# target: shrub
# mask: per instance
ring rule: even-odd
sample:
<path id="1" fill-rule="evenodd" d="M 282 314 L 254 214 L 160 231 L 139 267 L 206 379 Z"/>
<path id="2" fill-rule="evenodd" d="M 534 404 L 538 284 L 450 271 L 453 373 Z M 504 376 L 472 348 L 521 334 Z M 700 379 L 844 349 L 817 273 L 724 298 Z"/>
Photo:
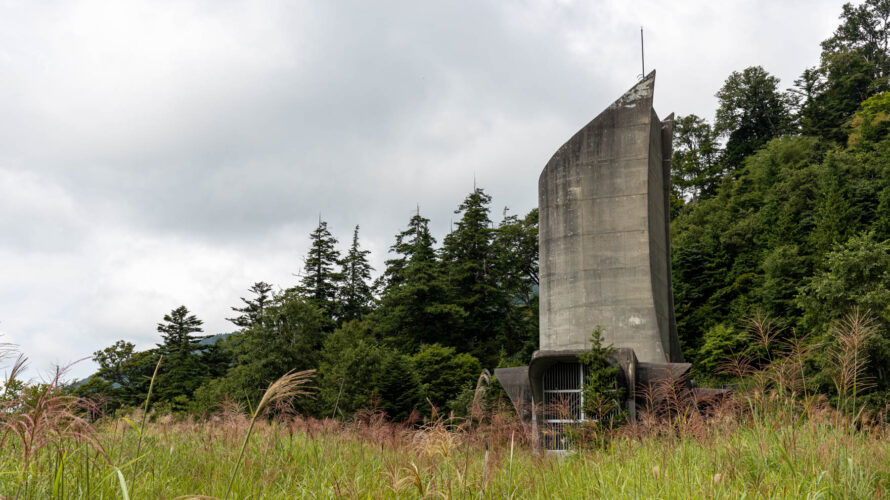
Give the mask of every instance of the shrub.
<path id="1" fill-rule="evenodd" d="M 615 349 L 611 344 L 603 347 L 601 327 L 597 327 L 592 333 L 590 341 L 590 350 L 580 355 L 578 359 L 586 367 L 588 372 L 583 388 L 584 411 L 593 427 L 600 430 L 613 427 L 623 422 L 624 414 L 622 407 L 625 391 L 618 382 L 620 367 L 614 358 Z"/>

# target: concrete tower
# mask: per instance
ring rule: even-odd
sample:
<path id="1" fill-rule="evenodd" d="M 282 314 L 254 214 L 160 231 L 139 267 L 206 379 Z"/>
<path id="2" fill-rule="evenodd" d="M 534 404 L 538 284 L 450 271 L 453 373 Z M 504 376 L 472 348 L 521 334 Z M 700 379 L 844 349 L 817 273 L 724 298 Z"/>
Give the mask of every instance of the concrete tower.
<path id="1" fill-rule="evenodd" d="M 593 328 L 602 327 L 605 343 L 620 348 L 632 348 L 639 361 L 661 363 L 683 361 L 676 330 L 671 287 L 669 228 L 669 205 L 672 116 L 661 122 L 652 107 L 655 75 L 653 71 L 578 132 L 555 153 L 542 172 L 539 179 L 540 249 L 540 350 L 547 351 L 586 349 Z"/>
<path id="2" fill-rule="evenodd" d="M 626 410 L 634 417 L 639 388 L 667 379 L 683 380 L 691 365 L 684 363 L 677 335 L 671 284 L 669 224 L 670 161 L 672 149 L 672 114 L 662 122 L 652 108 L 655 74 L 651 72 L 559 148 L 542 171 L 539 181 L 540 303 L 540 350 L 534 353 L 528 367 L 497 369 L 496 375 L 525 421 L 533 421 L 548 449 L 564 449 L 567 445 L 565 426 L 589 418 L 584 414 L 582 390 L 586 371 L 576 357 L 590 348 L 589 341 L 594 328 L 601 327 L 605 343 L 618 348 L 614 361 L 622 367 L 619 383 L 627 388 Z M 568 407 L 569 414 L 550 410 L 558 403 Z"/>

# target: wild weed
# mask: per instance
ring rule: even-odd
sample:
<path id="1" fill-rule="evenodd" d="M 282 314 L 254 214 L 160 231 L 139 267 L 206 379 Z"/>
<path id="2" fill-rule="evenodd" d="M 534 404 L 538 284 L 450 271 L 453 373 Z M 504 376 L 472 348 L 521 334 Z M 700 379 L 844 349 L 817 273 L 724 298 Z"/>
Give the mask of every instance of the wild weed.
<path id="1" fill-rule="evenodd" d="M 237 458 L 233 467 L 224 499 L 229 498 L 241 461 L 258 417 L 269 407 L 280 401 L 291 399 L 297 396 L 310 394 L 309 382 L 313 379 L 315 370 L 306 370 L 302 371 L 290 371 L 271 384 L 264 393 L 252 416 Z"/>

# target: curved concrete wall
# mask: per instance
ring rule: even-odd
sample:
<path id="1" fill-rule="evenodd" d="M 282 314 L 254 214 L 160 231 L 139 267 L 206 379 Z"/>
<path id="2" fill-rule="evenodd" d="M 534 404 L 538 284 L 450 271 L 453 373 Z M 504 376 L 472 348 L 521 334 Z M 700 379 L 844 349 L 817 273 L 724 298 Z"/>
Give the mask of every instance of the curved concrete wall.
<path id="1" fill-rule="evenodd" d="M 676 330 L 671 289 L 669 247 L 670 119 L 662 123 L 652 109 L 654 71 L 577 133 L 555 153 L 544 169 L 539 179 L 540 251 L 540 350 L 587 349 L 591 333 L 596 326 L 602 326 L 606 343 L 633 349 L 638 359 L 645 362 L 682 362 Z"/>

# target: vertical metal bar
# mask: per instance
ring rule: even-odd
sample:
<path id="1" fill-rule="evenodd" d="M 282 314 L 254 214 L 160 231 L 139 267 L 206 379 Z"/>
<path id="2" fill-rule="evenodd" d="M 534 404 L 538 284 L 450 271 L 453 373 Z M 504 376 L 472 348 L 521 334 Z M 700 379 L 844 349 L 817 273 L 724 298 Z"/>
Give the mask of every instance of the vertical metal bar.
<path id="1" fill-rule="evenodd" d="M 585 420 L 584 405 L 584 395 L 583 391 L 584 383 L 584 371 L 582 363 L 578 363 L 578 369 L 580 380 L 579 386 L 580 390 L 578 399 L 579 405 L 579 413 L 581 421 Z"/>

